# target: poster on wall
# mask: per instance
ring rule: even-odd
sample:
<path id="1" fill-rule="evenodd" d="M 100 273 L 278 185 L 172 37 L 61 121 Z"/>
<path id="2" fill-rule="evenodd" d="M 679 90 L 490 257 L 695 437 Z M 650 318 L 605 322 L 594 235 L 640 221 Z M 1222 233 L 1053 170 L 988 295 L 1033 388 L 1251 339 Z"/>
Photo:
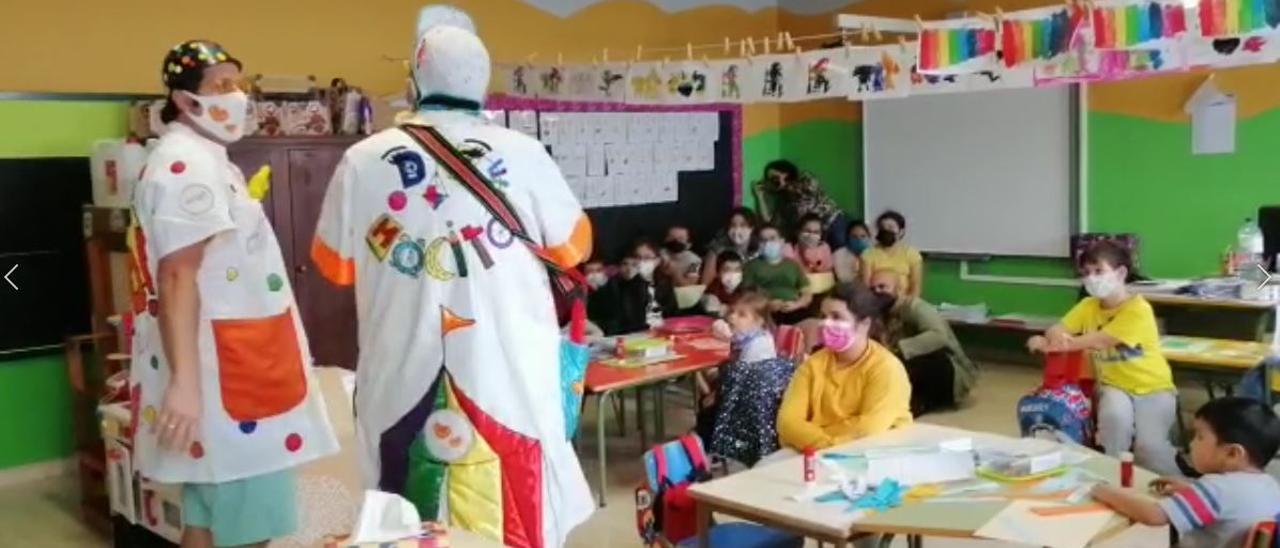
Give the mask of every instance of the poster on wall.
<path id="1" fill-rule="evenodd" d="M 849 48 L 842 49 L 824 49 L 801 53 L 799 60 L 803 69 L 794 72 L 792 85 L 803 91 L 802 100 L 808 100 L 848 96 L 850 89 L 849 83 L 852 77 L 852 66 L 855 61 Z"/>
<path id="2" fill-rule="evenodd" d="M 918 71 L 924 74 L 961 74 L 993 69 L 996 64 L 996 30 L 994 21 L 980 18 L 966 18 L 953 20 L 924 22 L 918 44 Z"/>
<path id="3" fill-rule="evenodd" d="M 667 104 L 700 104 L 719 101 L 719 80 L 713 77 L 713 67 L 709 62 L 701 61 L 681 61 L 660 64 L 660 70 L 665 85 L 664 93 Z"/>
<path id="4" fill-rule="evenodd" d="M 640 104 L 662 104 L 666 103 L 665 82 L 660 71 L 660 62 L 641 62 L 629 64 L 626 80 L 626 95 L 629 103 Z"/>
<path id="5" fill-rule="evenodd" d="M 1243 37 L 1280 27 L 1280 6 L 1272 0 L 1198 0 L 1197 21 L 1201 37 L 1210 39 L 1221 38 Z"/>
<path id="6" fill-rule="evenodd" d="M 805 70 L 796 54 L 775 54 L 752 57 L 744 65 L 746 78 L 743 79 L 743 102 L 754 103 L 784 102 L 803 99 L 803 89 L 796 89 L 794 77 L 795 72 Z"/>
<path id="7" fill-rule="evenodd" d="M 849 49 L 849 58 L 841 62 L 847 63 L 846 71 L 849 77 L 847 97 L 851 100 L 864 100 L 906 97 L 912 90 L 911 69 L 913 51 L 904 45 L 881 46 Z"/>
<path id="8" fill-rule="evenodd" d="M 724 60 L 713 61 L 710 68 L 712 76 L 717 81 L 718 89 L 718 102 L 738 103 L 743 101 L 744 97 L 742 84 L 748 61 L 744 59 L 728 59 Z"/>
<path id="9" fill-rule="evenodd" d="M 628 68 L 626 63 L 603 63 L 593 67 L 595 85 L 599 93 L 600 100 L 611 102 L 626 102 L 627 85 L 626 81 Z"/>
<path id="10" fill-rule="evenodd" d="M 513 97 L 526 98 L 536 98 L 537 90 L 532 81 L 533 67 L 523 63 L 495 64 L 494 75 L 494 81 L 491 87 L 499 93 Z"/>

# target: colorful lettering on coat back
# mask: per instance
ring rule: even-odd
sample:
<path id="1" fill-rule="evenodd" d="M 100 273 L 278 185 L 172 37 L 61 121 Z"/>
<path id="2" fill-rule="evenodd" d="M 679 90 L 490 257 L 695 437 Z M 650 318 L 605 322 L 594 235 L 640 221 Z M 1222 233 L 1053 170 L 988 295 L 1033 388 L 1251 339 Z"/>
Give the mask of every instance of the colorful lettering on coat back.
<path id="1" fill-rule="evenodd" d="M 398 237 L 403 231 L 402 225 L 386 213 L 380 215 L 371 227 L 366 237 L 366 241 L 371 251 L 380 261 L 384 261 Z"/>
<path id="2" fill-rule="evenodd" d="M 426 168 L 425 163 L 421 155 L 403 146 L 398 146 L 389 150 L 382 155 L 382 159 L 394 165 L 399 173 L 403 188 L 409 188 L 422 182 L 426 177 Z"/>

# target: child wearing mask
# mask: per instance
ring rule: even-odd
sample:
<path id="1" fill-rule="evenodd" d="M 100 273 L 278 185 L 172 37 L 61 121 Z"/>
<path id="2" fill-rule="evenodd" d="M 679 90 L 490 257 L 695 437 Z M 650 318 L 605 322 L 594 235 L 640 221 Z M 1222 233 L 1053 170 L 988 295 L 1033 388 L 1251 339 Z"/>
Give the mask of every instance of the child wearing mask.
<path id="1" fill-rule="evenodd" d="M 707 286 L 702 300 L 703 310 L 709 314 L 720 315 L 728 312 L 728 307 L 734 303 L 742 293 L 743 271 L 743 260 L 735 251 L 724 251 L 716 259 L 719 266 L 719 275 Z"/>
<path id="2" fill-rule="evenodd" d="M 790 382 L 795 364 L 790 360 L 778 357 L 774 341 L 768 297 L 759 292 L 747 291 L 730 307 L 726 320 L 731 332 L 731 362 L 722 368 L 721 384 L 716 404 L 717 409 L 711 430 L 710 448 L 714 454 L 752 466 L 763 457 L 778 450 L 777 415 L 782 396 Z"/>
<path id="3" fill-rule="evenodd" d="M 822 241 L 823 227 L 821 219 L 815 215 L 809 214 L 801 218 L 800 228 L 796 239 L 797 243 L 794 247 L 786 245 L 785 255 L 789 258 L 797 261 L 808 274 L 828 273 L 833 271 L 833 256 L 831 248 L 828 244 Z"/>
<path id="4" fill-rule="evenodd" d="M 780 231 L 772 225 L 766 225 L 759 229 L 761 257 L 747 263 L 744 269 L 744 284 L 748 287 L 759 289 L 771 299 L 770 310 L 778 323 L 790 325 L 800 322 L 808 317 L 808 308 L 812 301 L 812 296 L 808 291 L 808 277 L 798 263 L 784 258 L 784 243 Z"/>
<path id="5" fill-rule="evenodd" d="M 1161 352 L 1156 320 L 1151 305 L 1140 295 L 1131 295 L 1123 282 L 1132 266 L 1129 252 L 1119 245 L 1104 241 L 1096 244 L 1083 254 L 1083 284 L 1090 296 L 1081 301 L 1055 326 L 1028 341 L 1028 347 L 1035 352 L 1084 351 L 1089 353 L 1098 382 L 1096 418 L 1097 440 L 1112 457 L 1133 450 L 1138 465 L 1165 475 L 1179 474 L 1175 450 L 1169 439 L 1169 433 L 1176 419 L 1177 395 L 1170 367 Z"/>
<path id="6" fill-rule="evenodd" d="M 1280 444 L 1280 421 L 1272 410 L 1256 400 L 1234 397 L 1212 400 L 1197 411 L 1194 424 L 1194 437 L 1190 444 L 1190 455 L 1193 467 L 1203 476 L 1193 481 L 1171 478 L 1157 479 L 1150 487 L 1164 498 L 1157 500 L 1108 485 L 1096 485 L 1091 496 L 1130 519 L 1151 526 L 1170 526 L 1177 538 L 1170 544 L 1188 548 L 1257 546 L 1246 542 L 1254 524 L 1273 521 L 1280 508 L 1280 484 L 1263 470 L 1274 457 Z"/>
<path id="7" fill-rule="evenodd" d="M 677 225 L 669 228 L 668 232 L 664 241 L 662 254 L 668 275 L 675 286 L 682 287 L 699 284 L 702 267 L 702 258 L 692 251 L 690 234 L 687 227 Z"/>
<path id="8" fill-rule="evenodd" d="M 616 313 L 611 326 L 601 326 L 608 335 L 631 333 L 645 331 L 661 324 L 663 317 L 674 315 L 678 309 L 671 281 L 660 268 L 661 262 L 656 247 L 650 241 L 640 240 L 635 243 L 621 265 L 621 274 L 608 283 L 605 291 L 612 291 L 616 297 Z"/>
<path id="9" fill-rule="evenodd" d="M 604 262 L 596 257 L 584 264 L 582 270 L 588 285 L 587 312 L 588 320 L 603 331 L 613 323 L 617 300 L 617 295 L 612 292 L 615 287 L 609 284 L 610 280 Z"/>
<path id="10" fill-rule="evenodd" d="M 861 256 L 872 245 L 871 233 L 865 222 L 861 220 L 856 220 L 850 223 L 848 238 L 845 245 L 836 250 L 833 254 L 833 270 L 837 283 L 854 283 L 860 280 L 859 276 Z"/>
<path id="11" fill-rule="evenodd" d="M 718 273 L 717 256 L 726 251 L 734 251 L 741 258 L 744 263 L 753 259 L 758 255 L 758 243 L 756 239 L 756 230 L 757 222 L 755 214 L 752 210 L 740 207 L 734 209 L 729 216 L 727 225 L 708 245 L 707 253 L 704 257 L 701 284 L 710 285 L 715 279 Z"/>

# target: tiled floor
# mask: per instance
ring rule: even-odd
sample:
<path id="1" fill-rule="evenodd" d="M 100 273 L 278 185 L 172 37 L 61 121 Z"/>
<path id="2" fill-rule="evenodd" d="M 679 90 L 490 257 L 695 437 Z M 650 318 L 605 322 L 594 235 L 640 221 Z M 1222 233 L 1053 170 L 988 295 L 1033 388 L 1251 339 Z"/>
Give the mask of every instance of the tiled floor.
<path id="1" fill-rule="evenodd" d="M 55 548 L 82 548 L 106 546 L 108 542 L 83 527 L 75 515 L 74 487 L 70 478 L 58 478 L 0 490 L 0 546 Z M 572 534 L 568 546 L 575 548 L 635 547 L 638 543 L 634 527 L 633 489 L 641 477 L 639 463 L 640 445 L 632 423 L 628 436 L 609 437 L 608 505 Z M 926 416 L 924 422 L 1006 434 L 1017 434 L 1014 412 L 1016 400 L 1039 381 L 1039 373 L 1028 366 L 988 366 L 967 407 L 957 411 Z M 666 426 L 669 434 L 686 430 L 692 426 L 692 414 L 687 404 L 668 400 Z M 582 464 L 594 486 L 596 479 L 595 445 L 593 436 L 587 436 L 579 450 L 583 457 Z M 933 540 L 926 543 L 930 546 L 998 546 L 990 543 Z M 583 428 L 594 433 L 594 411 L 590 404 L 585 415 Z M 1188 390 L 1183 405 L 1198 405 L 1198 391 Z M 632 409 L 627 418 L 631 419 L 636 415 Z"/>

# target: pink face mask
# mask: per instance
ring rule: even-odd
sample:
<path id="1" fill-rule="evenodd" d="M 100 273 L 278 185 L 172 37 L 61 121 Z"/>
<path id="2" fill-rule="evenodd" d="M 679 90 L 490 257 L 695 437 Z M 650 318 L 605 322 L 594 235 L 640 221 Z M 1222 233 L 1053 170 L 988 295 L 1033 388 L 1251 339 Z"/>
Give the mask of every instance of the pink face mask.
<path id="1" fill-rule="evenodd" d="M 843 352 L 853 346 L 855 341 L 854 326 L 852 322 L 828 319 L 823 321 L 820 331 L 820 335 L 823 345 L 827 348 L 835 352 Z"/>

